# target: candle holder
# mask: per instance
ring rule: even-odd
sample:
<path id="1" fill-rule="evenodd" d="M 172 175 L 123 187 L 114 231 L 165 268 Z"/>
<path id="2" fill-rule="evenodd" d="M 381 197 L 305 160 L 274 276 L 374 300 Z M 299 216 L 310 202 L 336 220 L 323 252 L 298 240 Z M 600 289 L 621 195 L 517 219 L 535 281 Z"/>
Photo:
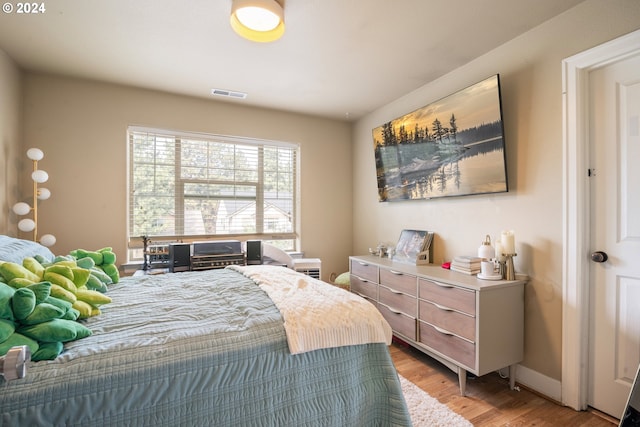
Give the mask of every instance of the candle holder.
<path id="1" fill-rule="evenodd" d="M 513 257 L 518 256 L 516 255 L 518 254 L 515 253 L 511 254 L 502 254 L 505 258 L 504 265 L 504 269 L 503 278 L 506 280 L 516 280 L 515 271 L 513 260 Z"/>
<path id="2" fill-rule="evenodd" d="M 498 258 L 497 260 L 496 258 L 497 270 L 498 268 L 497 274 L 499 274 L 504 280 L 505 276 L 506 266 L 506 262 Z"/>

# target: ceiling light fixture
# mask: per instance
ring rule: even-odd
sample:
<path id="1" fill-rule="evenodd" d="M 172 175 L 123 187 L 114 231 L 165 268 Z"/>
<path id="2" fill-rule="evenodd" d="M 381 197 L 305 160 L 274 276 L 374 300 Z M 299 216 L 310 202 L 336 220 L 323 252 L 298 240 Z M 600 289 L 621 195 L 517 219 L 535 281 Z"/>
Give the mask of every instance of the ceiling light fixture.
<path id="1" fill-rule="evenodd" d="M 232 0 L 232 5 L 230 23 L 235 32 L 241 36 L 249 40 L 259 42 L 271 42 L 277 40 L 283 35 L 285 30 L 284 21 L 284 14 L 283 7 L 275 0 Z"/>

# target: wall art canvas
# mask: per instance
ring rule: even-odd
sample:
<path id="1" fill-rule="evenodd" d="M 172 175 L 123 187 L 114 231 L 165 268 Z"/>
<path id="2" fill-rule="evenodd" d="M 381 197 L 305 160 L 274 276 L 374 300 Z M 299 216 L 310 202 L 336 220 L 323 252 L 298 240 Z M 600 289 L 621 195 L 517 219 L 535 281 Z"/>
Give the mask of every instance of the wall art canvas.
<path id="1" fill-rule="evenodd" d="M 379 201 L 419 200 L 443 197 L 508 192 L 499 74 L 494 76 L 373 129 L 373 136 Z"/>

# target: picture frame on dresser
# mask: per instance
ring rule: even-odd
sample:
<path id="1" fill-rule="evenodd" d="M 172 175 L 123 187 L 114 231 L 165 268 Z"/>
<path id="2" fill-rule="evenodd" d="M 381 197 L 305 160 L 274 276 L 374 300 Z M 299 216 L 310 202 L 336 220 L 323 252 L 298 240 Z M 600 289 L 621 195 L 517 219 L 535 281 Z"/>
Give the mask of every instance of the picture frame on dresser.
<path id="1" fill-rule="evenodd" d="M 398 262 L 412 264 L 420 264 L 422 260 L 427 262 L 431 259 L 429 255 L 434 233 L 422 230 L 403 229 L 401 233 L 395 248 L 393 257 L 393 261 Z"/>

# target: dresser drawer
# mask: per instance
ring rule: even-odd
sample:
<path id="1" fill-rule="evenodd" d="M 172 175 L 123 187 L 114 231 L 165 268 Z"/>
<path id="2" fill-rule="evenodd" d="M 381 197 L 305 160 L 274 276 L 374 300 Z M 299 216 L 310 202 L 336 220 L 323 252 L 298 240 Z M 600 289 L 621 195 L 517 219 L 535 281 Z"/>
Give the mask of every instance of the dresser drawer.
<path id="1" fill-rule="evenodd" d="M 379 272 L 380 276 L 380 280 L 379 283 L 391 289 L 402 292 L 409 295 L 416 296 L 417 290 L 417 280 L 416 276 L 411 275 L 392 270 L 381 268 Z"/>
<path id="2" fill-rule="evenodd" d="M 419 320 L 419 341 L 425 345 L 467 367 L 471 370 L 475 370 L 475 345 L 461 338 L 436 329 L 433 326 Z"/>
<path id="3" fill-rule="evenodd" d="M 376 301 L 378 300 L 378 285 L 377 283 L 364 280 L 359 277 L 352 274 L 350 277 L 350 282 L 351 292 L 353 292 L 360 295 Z"/>
<path id="4" fill-rule="evenodd" d="M 381 285 L 379 287 L 379 302 L 397 311 L 400 311 L 415 318 L 416 317 L 417 303 L 417 299 L 413 296 L 398 292 Z"/>
<path id="5" fill-rule="evenodd" d="M 361 261 L 352 259 L 351 261 L 350 270 L 351 274 L 370 281 L 378 283 L 378 266 Z"/>
<path id="6" fill-rule="evenodd" d="M 447 285 L 424 279 L 419 279 L 419 298 L 430 301 L 447 308 L 463 312 L 475 317 L 476 309 L 475 292 L 470 290 Z"/>
<path id="7" fill-rule="evenodd" d="M 459 312 L 440 307 L 429 301 L 419 300 L 419 319 L 429 323 L 430 324 L 445 330 L 474 342 L 476 341 L 476 318 Z"/>
<path id="8" fill-rule="evenodd" d="M 412 340 L 416 340 L 416 322 L 415 318 L 396 312 L 383 304 L 378 304 L 378 309 L 389 324 L 394 332 L 397 332 Z"/>

